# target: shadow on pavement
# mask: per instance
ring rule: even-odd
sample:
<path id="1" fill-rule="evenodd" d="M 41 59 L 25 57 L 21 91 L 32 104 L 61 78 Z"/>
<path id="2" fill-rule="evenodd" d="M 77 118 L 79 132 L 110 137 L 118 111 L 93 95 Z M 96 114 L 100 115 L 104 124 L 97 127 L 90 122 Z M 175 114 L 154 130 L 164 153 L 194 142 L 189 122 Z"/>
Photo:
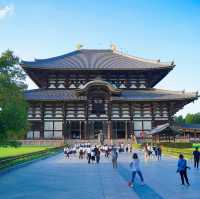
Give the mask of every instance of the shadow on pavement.
<path id="1" fill-rule="evenodd" d="M 147 185 L 142 186 L 136 181 L 135 185 L 134 186 L 133 191 L 137 194 L 140 199 L 165 199 L 157 193 L 150 187 Z M 127 185 L 130 178 L 130 170 L 129 172 L 127 168 L 126 168 L 120 164 L 119 163 L 118 171 L 121 177 L 123 177 L 126 182 L 127 180 Z"/>

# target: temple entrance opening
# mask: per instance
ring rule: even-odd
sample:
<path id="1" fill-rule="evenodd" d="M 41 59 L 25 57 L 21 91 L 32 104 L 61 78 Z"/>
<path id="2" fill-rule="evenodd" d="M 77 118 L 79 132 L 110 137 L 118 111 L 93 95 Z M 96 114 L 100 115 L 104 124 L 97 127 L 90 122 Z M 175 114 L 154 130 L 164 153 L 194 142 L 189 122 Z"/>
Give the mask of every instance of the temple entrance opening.
<path id="1" fill-rule="evenodd" d="M 103 122 L 101 121 L 95 121 L 94 124 L 94 135 L 96 140 L 98 138 L 98 134 L 101 133 L 103 133 Z"/>

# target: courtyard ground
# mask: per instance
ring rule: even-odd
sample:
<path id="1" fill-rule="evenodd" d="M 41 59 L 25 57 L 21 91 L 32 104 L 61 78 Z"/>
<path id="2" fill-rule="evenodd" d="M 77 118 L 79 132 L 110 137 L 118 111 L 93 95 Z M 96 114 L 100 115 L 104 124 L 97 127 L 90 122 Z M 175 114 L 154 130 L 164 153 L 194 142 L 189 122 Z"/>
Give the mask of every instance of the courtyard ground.
<path id="1" fill-rule="evenodd" d="M 53 157 L 30 164 L 7 172 L 0 175 L 0 199 L 28 199 L 26 198 L 60 199 L 64 198 L 71 199 L 152 199 L 200 199 L 200 193 L 199 185 L 200 179 L 200 171 L 195 170 L 192 168 L 189 172 L 189 176 L 191 180 L 191 187 L 181 186 L 179 177 L 176 171 L 177 160 L 169 157 L 164 157 L 161 161 L 153 160 L 145 162 L 142 154 L 140 151 L 139 153 L 141 160 L 141 166 L 145 180 L 145 185 L 141 186 L 138 178 L 136 178 L 136 184 L 134 189 L 128 187 L 128 181 L 130 177 L 130 172 L 128 166 L 131 158 L 131 154 L 119 154 L 119 166 L 117 170 L 112 170 L 111 161 L 102 157 L 100 165 L 92 164 L 88 165 L 86 160 L 79 160 L 76 156 L 68 160 L 63 159 L 63 154 L 59 154 Z M 189 163 L 192 167 L 191 162 Z"/>

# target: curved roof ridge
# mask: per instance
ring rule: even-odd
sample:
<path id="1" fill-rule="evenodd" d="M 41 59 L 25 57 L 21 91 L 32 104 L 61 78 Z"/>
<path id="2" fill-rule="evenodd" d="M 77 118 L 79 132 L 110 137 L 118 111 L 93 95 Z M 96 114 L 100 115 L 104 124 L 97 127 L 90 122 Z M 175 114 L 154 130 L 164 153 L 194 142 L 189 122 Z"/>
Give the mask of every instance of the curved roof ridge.
<path id="1" fill-rule="evenodd" d="M 64 57 L 73 55 L 74 54 L 79 52 L 81 50 L 76 50 L 74 51 L 60 55 L 51 57 L 50 58 L 36 59 L 33 60 L 37 61 L 44 61 L 56 59 Z"/>
<path id="2" fill-rule="evenodd" d="M 174 62 L 169 63 L 160 62 L 160 60 L 153 60 L 141 58 L 134 56 L 128 55 L 124 53 L 115 50 L 107 49 L 81 49 L 77 50 L 61 55 L 43 59 L 36 59 L 33 61 L 26 61 L 22 60 L 20 64 L 24 67 L 31 66 L 29 67 L 43 68 L 54 69 L 52 68 L 61 69 L 103 69 L 101 70 L 107 69 L 124 70 L 122 69 L 133 70 L 138 70 L 149 69 L 147 70 L 156 69 L 164 69 L 171 70 L 175 66 Z"/>
<path id="3" fill-rule="evenodd" d="M 139 61 L 150 63 L 162 65 L 167 66 L 174 66 L 174 65 L 173 61 L 169 62 L 160 62 L 160 59 L 151 59 L 143 58 L 131 55 L 128 54 L 117 50 L 113 50 L 114 53 L 124 56 L 129 58 L 138 60 Z"/>
<path id="4" fill-rule="evenodd" d="M 68 53 L 63 54 L 61 55 L 55 56 L 48 58 L 36 59 L 38 58 L 33 59 L 36 61 L 43 61 L 55 59 L 64 57 L 73 55 L 74 54 L 84 51 L 88 52 L 91 51 L 95 51 L 99 52 L 97 51 L 102 52 L 100 51 L 105 52 L 105 51 L 108 52 L 112 52 L 112 50 L 110 49 L 78 49 L 80 50 L 75 50 Z"/>
<path id="5" fill-rule="evenodd" d="M 190 92 L 186 92 L 185 90 L 179 91 L 181 90 L 175 91 L 177 90 L 171 90 L 156 88 L 152 88 L 152 90 L 155 90 L 164 92 L 169 93 L 167 92 L 178 94 L 193 95 L 197 96 L 198 98 L 198 91 L 194 92 L 196 91 Z"/>

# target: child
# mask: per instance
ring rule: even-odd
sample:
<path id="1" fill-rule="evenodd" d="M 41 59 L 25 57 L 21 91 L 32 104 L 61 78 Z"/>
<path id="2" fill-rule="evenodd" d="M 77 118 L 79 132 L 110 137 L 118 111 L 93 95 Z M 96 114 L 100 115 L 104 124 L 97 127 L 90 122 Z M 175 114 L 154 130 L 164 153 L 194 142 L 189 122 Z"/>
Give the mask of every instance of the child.
<path id="1" fill-rule="evenodd" d="M 180 173 L 182 185 L 185 185 L 184 178 L 188 186 L 190 185 L 188 180 L 187 173 L 187 168 L 191 169 L 187 166 L 187 161 L 185 160 L 183 155 L 181 153 L 179 156 L 178 165 L 177 172 L 178 172 Z"/>
<path id="2" fill-rule="evenodd" d="M 131 183 L 130 187 L 133 187 L 134 185 L 134 181 L 136 173 L 138 174 L 141 180 L 142 184 L 143 185 L 144 185 L 144 181 L 142 173 L 140 169 L 139 163 L 139 159 L 137 153 L 134 153 L 133 156 L 133 161 L 131 162 L 129 166 L 130 166 L 132 172 L 132 176 Z"/>

